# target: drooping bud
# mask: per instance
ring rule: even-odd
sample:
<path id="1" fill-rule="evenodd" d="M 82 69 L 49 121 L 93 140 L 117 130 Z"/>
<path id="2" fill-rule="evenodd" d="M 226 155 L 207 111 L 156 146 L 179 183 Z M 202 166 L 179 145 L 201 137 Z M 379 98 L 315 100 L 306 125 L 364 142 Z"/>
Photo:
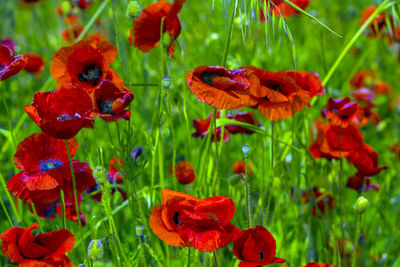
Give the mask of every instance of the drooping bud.
<path id="1" fill-rule="evenodd" d="M 104 184 L 106 179 L 106 173 L 103 167 L 101 166 L 96 166 L 93 171 L 93 176 L 98 184 Z"/>
<path id="2" fill-rule="evenodd" d="M 91 240 L 88 247 L 88 255 L 90 259 L 94 260 L 98 260 L 102 259 L 104 252 L 104 248 L 102 243 L 100 239 Z"/>
<path id="3" fill-rule="evenodd" d="M 369 205 L 369 201 L 365 198 L 361 196 L 361 197 L 358 198 L 356 202 L 356 208 L 358 212 L 359 213 L 361 214 L 365 212 L 366 208 L 367 209 Z"/>
<path id="4" fill-rule="evenodd" d="M 128 5 L 127 13 L 130 18 L 135 19 L 139 17 L 140 17 L 141 12 L 141 8 L 137 1 L 130 1 Z"/>
<path id="5" fill-rule="evenodd" d="M 171 35 L 167 33 L 165 33 L 164 35 L 163 33 L 162 40 L 162 44 L 164 48 L 169 48 L 171 44 L 172 40 Z"/>

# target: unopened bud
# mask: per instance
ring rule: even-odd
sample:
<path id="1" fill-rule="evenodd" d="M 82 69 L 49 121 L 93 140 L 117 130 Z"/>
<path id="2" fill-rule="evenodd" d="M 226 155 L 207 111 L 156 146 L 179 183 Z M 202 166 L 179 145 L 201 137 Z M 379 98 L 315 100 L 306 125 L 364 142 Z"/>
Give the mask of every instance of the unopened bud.
<path id="1" fill-rule="evenodd" d="M 162 44 L 164 48 L 169 48 L 171 44 L 172 40 L 171 35 L 167 33 L 165 33 L 164 35 L 163 33 L 162 40 Z M 165 24 L 165 21 L 164 22 Z"/>
<path id="2" fill-rule="evenodd" d="M 169 75 L 165 75 L 162 79 L 163 86 L 167 91 L 170 88 L 171 84 L 171 77 Z"/>
<path id="3" fill-rule="evenodd" d="M 105 180 L 106 180 L 106 173 L 104 169 L 100 166 L 96 166 L 93 171 L 93 176 L 98 184 L 104 184 Z"/>
<path id="4" fill-rule="evenodd" d="M 96 239 L 98 240 L 91 240 L 88 247 L 88 255 L 90 259 L 94 260 L 98 260 L 102 259 L 104 252 L 104 248 L 102 243 L 100 239 Z"/>
<path id="5" fill-rule="evenodd" d="M 138 225 L 137 227 L 136 225 L 136 234 L 138 237 L 142 236 L 144 231 L 144 227 L 142 225 Z"/>
<path id="6" fill-rule="evenodd" d="M 128 7 L 127 12 L 129 17 L 135 19 L 139 17 L 140 17 L 141 12 L 141 8 L 137 1 L 130 1 L 128 5 Z"/>
<path id="7" fill-rule="evenodd" d="M 249 150 L 250 150 L 248 145 L 243 145 L 242 147 L 242 151 L 245 157 L 247 157 L 249 152 Z"/>
<path id="8" fill-rule="evenodd" d="M 358 212 L 359 213 L 361 214 L 365 212 L 366 208 L 367 209 L 369 205 L 369 201 L 365 198 L 361 196 L 361 197 L 358 198 L 356 202 L 356 208 Z"/>
<path id="9" fill-rule="evenodd" d="M 240 180 L 241 178 L 239 174 L 236 174 L 228 178 L 228 183 L 233 186 L 237 184 Z"/>

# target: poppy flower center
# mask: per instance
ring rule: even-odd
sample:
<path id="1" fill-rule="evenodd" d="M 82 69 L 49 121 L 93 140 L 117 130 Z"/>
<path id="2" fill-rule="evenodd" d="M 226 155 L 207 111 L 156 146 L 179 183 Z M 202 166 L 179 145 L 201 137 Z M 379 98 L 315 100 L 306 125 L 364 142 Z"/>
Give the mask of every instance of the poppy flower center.
<path id="1" fill-rule="evenodd" d="M 271 88 L 272 89 L 275 91 L 280 92 L 281 90 L 280 86 L 278 85 L 272 85 Z"/>
<path id="2" fill-rule="evenodd" d="M 60 115 L 57 118 L 58 121 L 64 121 L 68 120 L 77 119 L 81 118 L 81 115 L 77 113 L 76 112 L 73 118 L 68 114 L 65 113 Z"/>
<path id="3" fill-rule="evenodd" d="M 5 64 L 1 63 L 0 64 L 0 71 L 2 70 L 7 66 Z"/>
<path id="4" fill-rule="evenodd" d="M 336 109 L 332 109 L 332 111 L 334 114 L 338 114 L 338 110 Z"/>
<path id="5" fill-rule="evenodd" d="M 216 216 L 215 214 L 210 212 L 211 213 L 209 213 L 205 215 L 217 221 L 219 221 L 219 220 Z"/>
<path id="6" fill-rule="evenodd" d="M 174 223 L 175 223 L 180 226 L 184 225 L 183 224 L 180 220 L 180 216 L 179 212 L 175 212 L 174 216 L 173 214 L 173 219 Z"/>
<path id="7" fill-rule="evenodd" d="M 264 257 L 264 256 L 263 252 L 259 252 L 259 258 L 261 261 Z"/>
<path id="8" fill-rule="evenodd" d="M 58 159 L 57 158 L 55 159 L 50 159 L 45 161 L 41 161 L 41 163 L 39 165 L 40 170 L 43 172 L 44 172 L 61 167 L 62 166 L 62 162 Z"/>
<path id="9" fill-rule="evenodd" d="M 96 65 L 89 65 L 84 68 L 83 73 L 78 74 L 78 79 L 82 82 L 92 82 L 94 86 L 95 85 L 99 82 L 98 81 L 102 74 L 102 71 L 100 67 Z"/>
<path id="10" fill-rule="evenodd" d="M 113 106 L 114 101 L 110 100 L 106 100 L 102 102 L 99 101 L 97 102 L 99 109 L 102 113 L 111 114 L 109 115 L 114 115 L 112 106 Z"/>
<path id="11" fill-rule="evenodd" d="M 211 86 L 215 86 L 213 85 L 213 81 L 216 77 L 220 77 L 220 75 L 216 74 L 212 74 L 205 72 L 204 72 L 200 74 L 201 80 L 207 84 Z"/>

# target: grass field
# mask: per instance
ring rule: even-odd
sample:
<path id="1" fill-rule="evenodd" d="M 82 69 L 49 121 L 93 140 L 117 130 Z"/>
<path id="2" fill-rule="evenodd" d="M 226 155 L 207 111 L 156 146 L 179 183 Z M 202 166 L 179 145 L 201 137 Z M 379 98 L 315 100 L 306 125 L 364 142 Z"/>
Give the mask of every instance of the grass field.
<path id="1" fill-rule="evenodd" d="M 0 230 L 2 242 L 1 266 L 265 266 L 400 266 L 400 181 L 399 89 L 400 67 L 400 0 L 289 1 L 285 0 L 176 0 L 172 2 L 147 0 L 13 1 L 0 0 L 0 43 Z M 38 223 L 38 229 L 22 230 Z"/>

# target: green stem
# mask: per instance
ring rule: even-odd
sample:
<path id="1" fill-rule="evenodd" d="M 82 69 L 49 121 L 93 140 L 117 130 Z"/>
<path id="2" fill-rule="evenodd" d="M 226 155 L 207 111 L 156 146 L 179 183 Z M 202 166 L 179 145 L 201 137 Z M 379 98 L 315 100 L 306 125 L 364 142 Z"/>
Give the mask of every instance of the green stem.
<path id="1" fill-rule="evenodd" d="M 245 156 L 245 181 L 246 199 L 246 203 L 247 215 L 247 219 L 248 229 L 252 228 L 251 227 L 251 223 L 250 206 L 249 195 L 248 178 L 248 156 Z"/>
<path id="2" fill-rule="evenodd" d="M 340 214 L 339 219 L 340 217 L 340 222 L 341 228 L 340 226 L 341 232 L 341 242 L 344 242 L 344 230 L 343 219 L 344 215 L 343 202 L 344 201 L 343 196 L 344 187 L 342 179 L 343 163 L 343 161 L 341 155 L 341 131 L 342 129 L 340 125 L 339 127 L 338 135 L 339 151 L 339 182 L 338 180 L 339 186 L 339 197 L 340 199 L 339 204 Z M 343 259 L 344 252 L 340 260 L 339 265 L 340 267 L 340 262 L 343 262 L 344 258 Z"/>
<path id="3" fill-rule="evenodd" d="M 358 214 L 357 218 L 356 227 L 356 233 L 354 239 L 354 247 L 352 255 L 352 262 L 351 267 L 356 267 L 358 242 L 359 237 L 360 233 L 361 225 L 361 220 L 362 214 Z"/>
<path id="4" fill-rule="evenodd" d="M 228 37 L 226 43 L 223 57 L 222 62 L 222 66 L 224 66 L 226 65 L 227 57 L 231 40 L 232 31 L 233 27 L 233 22 L 234 20 L 237 3 L 237 0 L 236 0 L 234 6 L 232 10 L 231 18 L 229 24 Z"/>
<path id="5" fill-rule="evenodd" d="M 9 214 L 4 202 L 2 197 L 0 197 L 0 201 L 1 205 L 3 208 L 5 214 L 7 218 L 10 223 L 11 227 L 14 227 L 14 224 Z"/>
<path id="6" fill-rule="evenodd" d="M 10 204 L 14 215 L 16 219 L 18 224 L 22 222 L 21 218 L 16 208 L 13 197 L 7 189 L 6 184 L 4 178 L 0 171 L 0 181 L 3 188 L 5 192 L 7 198 Z"/>
<path id="7" fill-rule="evenodd" d="M 187 256 L 187 261 L 185 267 L 190 267 L 191 262 L 190 259 L 190 247 L 188 247 L 187 250 L 188 251 Z"/>
<path id="8" fill-rule="evenodd" d="M 62 189 L 60 189 L 60 198 L 62 210 L 63 224 L 63 228 L 66 229 L 67 229 L 66 218 L 66 210 L 65 201 L 65 197 L 64 193 Z M 79 219 L 79 216 L 78 217 Z"/>
<path id="9" fill-rule="evenodd" d="M 111 0 L 111 7 L 113 19 L 114 29 L 115 33 L 116 45 L 118 53 L 118 58 L 124 78 L 125 78 L 125 74 L 124 67 L 122 60 L 120 51 L 119 38 L 119 26 L 117 22 L 117 18 L 115 14 L 116 8 L 117 8 L 114 2 L 116 0 Z"/>
<path id="10" fill-rule="evenodd" d="M 215 264 L 216 267 L 218 267 L 218 264 L 216 255 L 216 251 L 214 251 L 212 252 Z"/>
<path id="11" fill-rule="evenodd" d="M 83 39 L 83 38 L 87 33 L 100 15 L 107 5 L 109 0 L 105 0 L 99 7 L 89 21 L 85 26 L 83 30 L 80 34 L 76 40 L 77 41 L 79 41 Z M 49 78 L 51 78 L 50 76 Z"/>
<path id="12" fill-rule="evenodd" d="M 84 238 L 82 226 L 80 218 L 79 204 L 78 200 L 78 196 L 76 184 L 75 176 L 72 159 L 67 139 L 65 139 L 65 143 L 67 151 L 70 164 L 72 180 L 73 183 L 74 197 L 76 209 L 77 219 L 78 217 L 78 222 L 80 233 L 82 249 L 83 249 L 85 257 L 86 258 L 87 253 L 86 248 L 84 242 Z"/>

